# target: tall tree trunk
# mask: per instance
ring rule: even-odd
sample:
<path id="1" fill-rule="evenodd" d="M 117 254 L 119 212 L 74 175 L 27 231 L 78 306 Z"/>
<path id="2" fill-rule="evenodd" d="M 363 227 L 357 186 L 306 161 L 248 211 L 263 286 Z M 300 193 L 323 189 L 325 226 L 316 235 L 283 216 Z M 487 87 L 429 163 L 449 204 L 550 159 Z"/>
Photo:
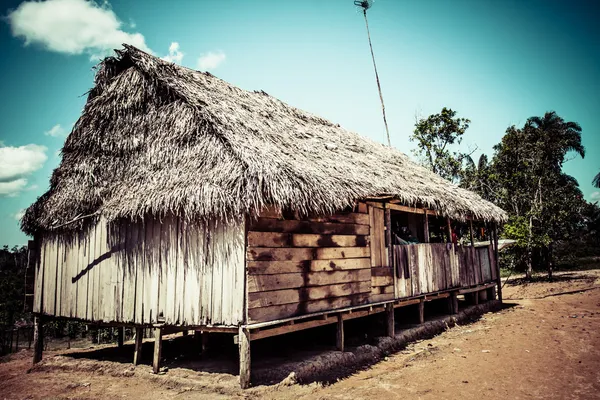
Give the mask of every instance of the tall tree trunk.
<path id="1" fill-rule="evenodd" d="M 526 279 L 531 281 L 532 277 L 532 216 L 530 216 L 529 219 L 529 233 L 527 249 L 527 260 Z"/>
<path id="2" fill-rule="evenodd" d="M 546 262 L 547 264 L 548 278 L 551 282 L 553 279 L 553 263 L 554 265 L 553 258 L 553 244 L 552 242 L 548 245 L 547 249 Z"/>

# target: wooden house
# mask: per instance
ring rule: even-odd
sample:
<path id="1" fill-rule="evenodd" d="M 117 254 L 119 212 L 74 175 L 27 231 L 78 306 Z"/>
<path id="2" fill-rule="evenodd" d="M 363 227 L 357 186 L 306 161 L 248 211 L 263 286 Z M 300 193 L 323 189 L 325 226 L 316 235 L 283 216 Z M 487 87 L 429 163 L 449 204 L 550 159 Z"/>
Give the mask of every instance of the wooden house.
<path id="1" fill-rule="evenodd" d="M 33 307 L 39 324 L 46 317 L 72 318 L 93 323 L 137 328 L 134 363 L 139 361 L 142 327 L 156 328 L 154 369 L 158 372 L 162 333 L 176 330 L 232 332 L 240 347 L 240 382 L 245 388 L 250 382 L 250 341 L 335 322 L 338 326 L 338 346 L 343 350 L 343 321 L 379 312 L 387 318 L 390 336 L 394 334 L 394 307 L 418 303 L 421 314 L 426 300 L 448 298 L 456 312 L 456 296 L 467 292 L 477 302 L 479 292 L 495 296 L 494 287 L 499 286 L 494 227 L 507 218 L 500 208 L 424 169 L 397 150 L 369 140 L 328 121 L 292 107 L 262 92 L 246 92 L 209 74 L 186 69 L 129 46 L 101 62 L 84 110 L 64 145 L 61 164 L 52 175 L 49 190 L 28 209 L 22 221 L 23 230 L 34 236 L 35 276 Z M 478 230 L 486 225 L 490 246 L 474 246 L 473 223 Z M 36 346 L 35 361 L 41 359 L 41 346 Z"/>

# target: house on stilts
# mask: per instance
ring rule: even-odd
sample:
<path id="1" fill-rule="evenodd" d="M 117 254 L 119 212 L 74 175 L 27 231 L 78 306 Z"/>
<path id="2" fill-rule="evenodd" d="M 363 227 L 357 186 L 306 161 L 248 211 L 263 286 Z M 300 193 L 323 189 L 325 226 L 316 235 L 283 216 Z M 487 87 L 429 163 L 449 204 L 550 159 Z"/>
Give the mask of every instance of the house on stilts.
<path id="1" fill-rule="evenodd" d="M 32 299 L 38 337 L 34 361 L 41 360 L 42 322 L 49 317 L 74 319 L 112 326 L 128 326 L 137 328 L 134 362 L 138 363 L 143 328 L 156 328 L 154 371 L 159 369 L 162 333 L 178 331 L 230 332 L 239 345 L 241 386 L 250 385 L 250 346 L 254 340 L 327 324 L 338 325 L 338 348 L 343 349 L 343 321 L 377 313 L 387 319 L 388 335 L 394 335 L 394 308 L 418 303 L 421 319 L 427 301 L 447 298 L 451 311 L 457 312 L 457 296 L 464 294 L 472 301 L 501 297 L 497 258 L 497 225 L 508 218 L 503 210 L 473 193 L 460 188 L 409 160 L 403 153 L 360 136 L 326 120 L 290 106 L 261 91 L 247 92 L 211 75 L 169 63 L 130 46 L 100 63 L 84 109 L 63 147 L 61 164 L 52 174 L 49 190 L 27 209 L 21 228 L 35 239 L 29 244 L 35 277 Z"/>

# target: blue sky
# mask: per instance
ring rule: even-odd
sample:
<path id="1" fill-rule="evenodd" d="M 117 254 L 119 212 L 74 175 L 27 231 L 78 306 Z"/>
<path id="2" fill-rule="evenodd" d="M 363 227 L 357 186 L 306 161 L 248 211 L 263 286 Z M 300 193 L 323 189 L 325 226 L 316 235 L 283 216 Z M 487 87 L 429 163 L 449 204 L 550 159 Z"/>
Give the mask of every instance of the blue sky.
<path id="1" fill-rule="evenodd" d="M 51 173 L 61 160 L 58 152 L 85 102 L 85 94 L 93 85 L 93 69 L 98 59 L 126 41 L 191 68 L 206 70 L 247 90 L 262 90 L 291 104 L 331 120 L 361 134 L 383 142 L 385 135 L 363 19 L 350 0 L 162 1 L 89 3 L 84 0 L 50 0 L 36 3 L 7 0 L 0 7 L 0 91 L 3 95 L 0 115 L 0 245 L 24 244 L 28 238 L 19 231 L 16 216 L 47 189 Z M 590 184 L 600 167 L 600 26 L 595 19 L 600 9 L 597 1 L 459 1 L 433 0 L 417 1 L 377 0 L 369 13 L 369 23 L 388 116 L 392 145 L 409 154 L 415 145 L 409 141 L 416 115 L 427 116 L 447 105 L 473 121 L 463 140 L 463 149 L 474 148 L 491 156 L 493 145 L 499 142 L 509 124 L 522 125 L 528 117 L 554 110 L 565 119 L 581 123 L 583 143 L 587 151 L 585 159 L 575 158 L 565 165 L 566 172 L 576 177 L 587 200 L 600 200 L 600 192 Z"/>

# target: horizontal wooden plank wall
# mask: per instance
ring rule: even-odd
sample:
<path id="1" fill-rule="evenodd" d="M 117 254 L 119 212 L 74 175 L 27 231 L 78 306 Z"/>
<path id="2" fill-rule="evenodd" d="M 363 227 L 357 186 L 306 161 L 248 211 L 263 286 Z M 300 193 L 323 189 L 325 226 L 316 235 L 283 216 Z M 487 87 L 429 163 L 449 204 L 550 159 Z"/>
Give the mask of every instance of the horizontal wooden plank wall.
<path id="1" fill-rule="evenodd" d="M 142 324 L 161 323 L 176 325 L 218 325 L 237 326 L 244 318 L 244 258 L 245 240 L 243 223 L 227 225 L 213 222 L 206 224 L 190 223 L 174 217 L 166 217 L 161 220 L 148 218 L 138 224 L 125 221 L 109 225 L 103 219 L 87 230 L 68 238 L 55 235 L 42 237 L 40 262 L 36 271 L 36 284 L 34 296 L 34 311 L 56 316 L 78 318 L 90 321 L 136 323 Z"/>
<path id="2" fill-rule="evenodd" d="M 469 246 L 456 246 L 443 243 L 432 243 L 430 244 L 394 245 L 394 250 L 398 291 L 398 298 L 411 297 L 454 288 L 471 286 L 494 281 L 496 277 L 495 266 L 491 246 L 476 248 Z"/>
<path id="3" fill-rule="evenodd" d="M 266 210 L 261 217 L 248 223 L 247 274 L 248 317 L 250 322 L 262 322 L 355 305 L 366 304 L 369 300 L 371 289 L 371 269 L 369 239 L 369 216 L 365 213 L 342 213 L 329 216 L 300 219 L 285 219 L 277 212 Z"/>

